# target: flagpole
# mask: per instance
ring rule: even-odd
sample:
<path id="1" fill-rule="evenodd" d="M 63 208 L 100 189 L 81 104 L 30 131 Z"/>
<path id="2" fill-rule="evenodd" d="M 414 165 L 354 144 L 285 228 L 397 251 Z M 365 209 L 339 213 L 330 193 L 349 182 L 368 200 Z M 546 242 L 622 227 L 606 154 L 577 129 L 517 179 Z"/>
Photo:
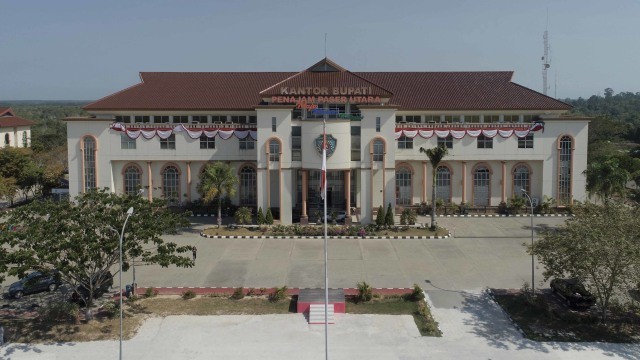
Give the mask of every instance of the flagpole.
<path id="1" fill-rule="evenodd" d="M 324 184 L 323 190 L 324 208 L 324 257 L 325 287 L 325 307 L 324 311 L 325 315 L 325 359 L 329 360 L 328 349 L 328 236 L 327 213 L 327 187 L 326 164 L 326 123 L 327 115 L 325 111 L 323 118 L 323 164 L 325 167 L 323 174 L 322 173 Z"/>

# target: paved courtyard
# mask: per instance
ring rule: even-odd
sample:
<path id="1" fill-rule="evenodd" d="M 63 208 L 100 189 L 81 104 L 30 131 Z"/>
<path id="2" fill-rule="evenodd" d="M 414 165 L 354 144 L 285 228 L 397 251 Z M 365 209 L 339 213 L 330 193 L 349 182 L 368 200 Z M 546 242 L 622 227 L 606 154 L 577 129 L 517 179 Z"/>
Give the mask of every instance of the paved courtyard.
<path id="1" fill-rule="evenodd" d="M 415 282 L 426 288 L 430 287 L 451 290 L 478 290 L 487 287 L 503 287 L 518 288 L 531 279 L 531 259 L 522 244 L 530 242 L 530 219 L 525 217 L 509 218 L 438 218 L 439 224 L 452 230 L 453 238 L 416 240 L 400 239 L 329 239 L 329 270 L 330 288 L 355 287 L 356 283 L 363 280 L 375 287 L 411 287 Z M 216 218 L 193 218 L 197 222 L 191 232 L 168 238 L 179 243 L 198 246 L 198 257 L 195 267 L 190 269 L 162 268 L 155 266 L 136 266 L 136 280 L 139 286 L 269 287 L 285 285 L 289 287 L 311 288 L 323 286 L 323 239 L 212 239 L 199 237 L 199 230 L 211 226 Z M 536 217 L 534 228 L 556 226 L 564 222 L 564 218 L 550 217 Z M 124 274 L 124 281 L 131 282 L 132 276 L 131 272 Z M 537 280 L 541 279 L 542 268 L 537 270 Z"/>

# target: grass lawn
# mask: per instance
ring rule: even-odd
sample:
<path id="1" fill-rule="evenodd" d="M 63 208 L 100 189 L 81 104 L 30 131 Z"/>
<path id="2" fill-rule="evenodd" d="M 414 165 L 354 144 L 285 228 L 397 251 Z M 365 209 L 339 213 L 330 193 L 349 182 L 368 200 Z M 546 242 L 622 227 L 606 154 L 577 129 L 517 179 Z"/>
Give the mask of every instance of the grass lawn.
<path id="1" fill-rule="evenodd" d="M 163 317 L 173 315 L 254 315 L 295 313 L 296 301 L 290 298 L 277 302 L 269 302 L 265 296 L 251 296 L 238 300 L 234 300 L 221 296 L 200 296 L 186 301 L 177 296 L 160 296 L 138 300 L 134 302 L 127 301 L 124 306 L 123 337 L 128 340 L 133 337 L 143 322 L 150 317 Z M 92 321 L 51 322 L 46 323 L 35 318 L 0 318 L 0 325 L 5 327 L 5 342 L 36 343 L 79 342 L 102 340 L 115 340 L 119 338 L 119 318 L 116 313 L 110 317 L 102 312 L 98 312 Z M 420 331 L 423 336 L 437 336 L 441 335 L 424 302 L 412 302 L 397 298 L 375 299 L 369 303 L 361 304 L 347 303 L 347 312 L 354 314 L 385 314 L 396 315 L 405 314 L 413 316 Z"/>
<path id="2" fill-rule="evenodd" d="M 626 312 L 613 313 L 609 317 L 607 324 L 601 324 L 596 313 L 584 311 L 573 311 L 554 299 L 552 294 L 540 294 L 532 304 L 520 293 L 510 293 L 508 294 L 494 294 L 496 301 L 510 316 L 513 320 L 524 332 L 527 338 L 538 341 L 561 341 L 631 343 L 640 343 L 640 315 Z"/>
<path id="3" fill-rule="evenodd" d="M 381 230 L 374 233 L 367 233 L 367 236 L 377 236 L 381 237 L 388 236 L 444 236 L 449 234 L 448 229 L 442 228 L 437 229 L 435 232 L 430 230 L 427 228 L 415 228 L 411 227 L 403 231 Z M 240 228 L 231 230 L 224 226 L 218 228 L 215 226 L 204 230 L 204 234 L 214 236 L 274 236 L 270 231 L 262 232 L 257 229 Z M 282 236 L 281 234 L 277 234 L 277 236 Z M 310 226 L 318 226 L 316 225 L 307 225 Z M 287 235 L 291 237 L 295 235 Z"/>
<path id="4" fill-rule="evenodd" d="M 417 326 L 422 336 L 441 336 L 442 334 L 438 327 L 437 323 L 432 317 L 429 309 L 424 300 L 416 301 L 406 301 L 403 297 L 391 297 L 375 298 L 369 302 L 362 303 L 358 303 L 347 301 L 346 306 L 346 313 L 355 314 L 373 314 L 396 315 L 412 315 Z"/>

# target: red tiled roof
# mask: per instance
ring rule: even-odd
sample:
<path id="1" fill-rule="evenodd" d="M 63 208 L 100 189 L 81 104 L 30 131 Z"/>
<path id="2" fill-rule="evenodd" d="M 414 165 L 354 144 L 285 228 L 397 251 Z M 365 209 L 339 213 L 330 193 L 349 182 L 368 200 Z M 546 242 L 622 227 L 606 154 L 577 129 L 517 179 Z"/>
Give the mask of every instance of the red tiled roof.
<path id="1" fill-rule="evenodd" d="M 378 91 L 392 94 L 390 102 L 405 110 L 569 110 L 572 106 L 512 82 L 512 72 L 350 72 L 338 67 L 339 71 L 319 72 L 308 71 L 313 67 L 302 72 L 250 72 L 180 73 L 144 72 L 140 74 L 143 82 L 84 106 L 88 110 L 249 110 L 260 104 L 262 90 L 264 95 L 271 95 L 270 87 L 279 93 L 280 85 L 287 86 L 375 86 Z"/>
<path id="2" fill-rule="evenodd" d="M 2 116 L 8 113 L 11 113 L 9 114 L 14 115 L 12 109 L 9 107 L 0 107 L 0 116 Z"/>
<path id="3" fill-rule="evenodd" d="M 37 123 L 33 122 L 35 121 L 28 120 L 20 117 L 14 116 L 4 116 L 0 117 L 0 128 L 5 127 L 14 127 L 31 126 Z"/>

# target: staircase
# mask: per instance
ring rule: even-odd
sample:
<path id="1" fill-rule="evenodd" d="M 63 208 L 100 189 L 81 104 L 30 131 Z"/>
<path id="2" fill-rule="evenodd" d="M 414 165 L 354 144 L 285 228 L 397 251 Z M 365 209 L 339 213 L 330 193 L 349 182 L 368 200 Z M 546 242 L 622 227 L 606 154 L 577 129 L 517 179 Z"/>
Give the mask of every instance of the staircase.
<path id="1" fill-rule="evenodd" d="M 325 324 L 325 308 L 324 304 L 311 304 L 309 312 L 309 324 Z M 334 311 L 334 304 L 328 304 L 327 311 L 327 323 L 331 324 L 335 324 Z"/>

